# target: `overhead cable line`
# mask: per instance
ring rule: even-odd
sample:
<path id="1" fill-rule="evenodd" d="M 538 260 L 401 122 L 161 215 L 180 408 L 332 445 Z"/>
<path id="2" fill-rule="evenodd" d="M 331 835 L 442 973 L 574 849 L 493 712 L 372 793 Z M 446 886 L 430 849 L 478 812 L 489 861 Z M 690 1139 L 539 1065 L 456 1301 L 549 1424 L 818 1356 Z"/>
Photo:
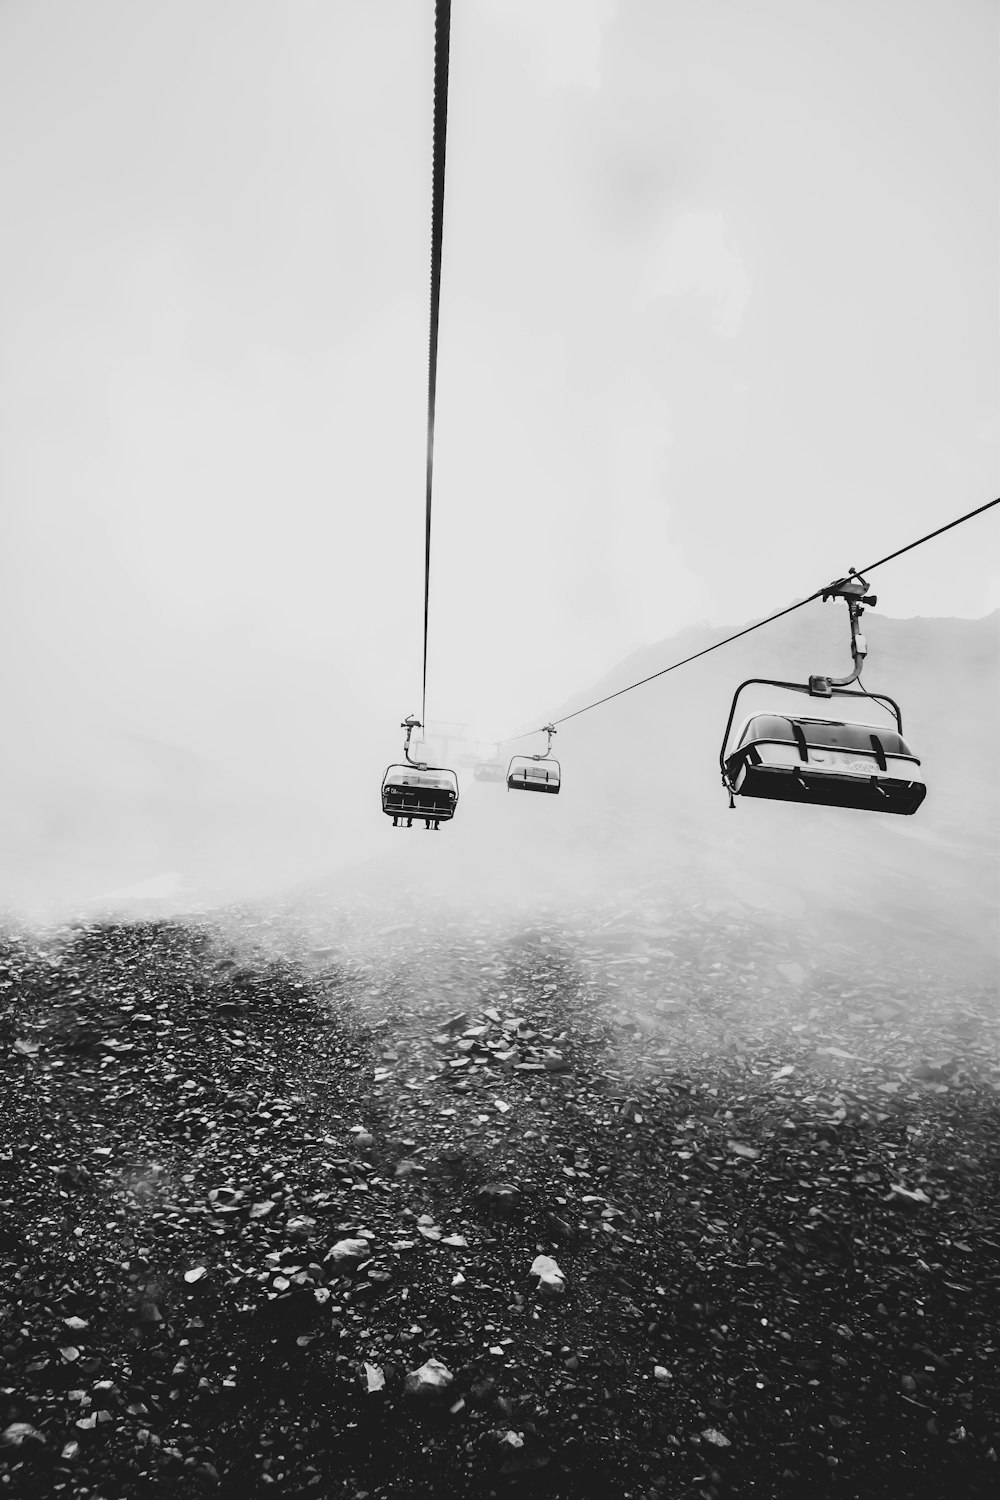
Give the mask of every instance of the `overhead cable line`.
<path id="1" fill-rule="evenodd" d="M 711 645 L 562 717 L 552 721 L 553 726 L 564 723 L 715 651 L 807 605 L 828 592 L 828 586 L 783 609 Z M 866 574 L 930 540 L 999 504 L 1000 496 L 992 500 L 896 550 L 886 556 L 859 569 L 852 569 L 849 576 Z M 511 737 L 500 743 L 508 743 L 546 730 L 542 728 Z"/>
<path id="2" fill-rule="evenodd" d="M 426 706 L 434 446 L 443 229 L 448 97 L 451 0 L 435 0 L 434 80 L 433 91 L 431 277 L 426 456 L 424 619 L 423 642 L 422 705 L 421 721 L 426 725 Z"/>

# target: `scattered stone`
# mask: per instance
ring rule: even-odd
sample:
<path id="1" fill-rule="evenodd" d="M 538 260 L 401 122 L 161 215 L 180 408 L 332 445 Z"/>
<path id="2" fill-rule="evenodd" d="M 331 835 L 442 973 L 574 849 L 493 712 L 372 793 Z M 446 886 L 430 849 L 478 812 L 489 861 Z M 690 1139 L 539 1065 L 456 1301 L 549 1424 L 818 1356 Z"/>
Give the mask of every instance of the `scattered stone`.
<path id="1" fill-rule="evenodd" d="M 508 1215 L 517 1211 L 522 1201 L 522 1194 L 517 1186 L 508 1182 L 491 1182 L 482 1186 L 477 1193 L 477 1198 L 482 1205 L 504 1215 Z"/>
<path id="2" fill-rule="evenodd" d="M 214 974 L 188 924 L 127 925 L 90 939 L 61 978 L 12 938 L 0 958 L 0 1053 L 5 1145 L 0 1152 L 0 1250 L 5 1298 L 0 1482 L 14 1491 L 32 1460 L 66 1496 L 196 1487 L 359 1497 L 422 1490 L 415 1467 L 443 1493 L 521 1493 L 550 1458 L 559 1493 L 715 1495 L 739 1478 L 722 1472 L 734 1449 L 766 1495 L 805 1485 L 839 1453 L 849 1489 L 861 1454 L 893 1494 L 919 1473 L 941 1495 L 958 1459 L 969 1493 L 991 1493 L 998 1460 L 974 1413 L 996 1365 L 991 1276 L 1000 1239 L 991 1182 L 999 1085 L 993 996 L 928 979 L 817 933 L 800 986 L 775 971 L 796 937 L 793 924 L 729 925 L 712 902 L 674 911 L 657 887 L 629 896 L 624 946 L 595 957 L 603 914 L 578 936 L 493 943 L 493 912 L 473 939 L 452 914 L 401 924 L 398 951 L 365 954 L 364 918 L 343 939 L 358 969 L 336 1005 L 289 960 Z M 253 993 L 239 1020 L 220 1018 L 204 982 Z M 308 1415 L 314 1390 L 343 1417 L 335 1437 Z M 892 1027 L 873 1024 L 873 997 L 907 995 Z M 469 1003 L 471 1024 L 431 1039 L 459 998 Z M 831 1324 L 828 1311 L 847 1268 L 858 1294 Z M 810 1386 L 812 1410 L 773 1407 L 782 1390 Z M 663 1023 L 662 987 L 682 996 L 684 1023 Z M 47 1437 L 15 1444 L 16 1418 L 44 1422 Z M 16 1035 L 40 1039 L 43 1064 L 10 1051 Z M 951 1022 L 966 1003 L 982 1015 L 961 1041 Z M 407 1380 L 421 1434 L 393 1406 Z M 141 1330 L 120 1315 L 142 1299 L 151 1310 Z M 278 948 L 258 910 L 251 941 Z M 570 1255 L 573 1286 L 548 1254 Z M 574 1057 L 563 1078 L 547 1060 Z"/>
<path id="3" fill-rule="evenodd" d="M 890 1198 L 913 1204 L 930 1204 L 932 1200 L 921 1188 L 910 1190 L 901 1184 L 893 1183 L 890 1187 Z"/>
<path id="4" fill-rule="evenodd" d="M 578 1232 L 567 1220 L 550 1211 L 545 1211 L 545 1221 L 552 1234 L 557 1238 L 569 1241 L 577 1238 Z"/>
<path id="5" fill-rule="evenodd" d="M 553 1295 L 564 1293 L 566 1288 L 565 1278 L 557 1263 L 552 1257 L 543 1254 L 536 1256 L 529 1273 L 539 1279 L 539 1291 L 544 1294 Z"/>
<path id="6" fill-rule="evenodd" d="M 298 1240 L 307 1240 L 313 1236 L 317 1227 L 317 1222 L 314 1218 L 307 1216 L 294 1216 L 286 1222 L 285 1231 L 289 1237 Z"/>
<path id="7" fill-rule="evenodd" d="M 372 1247 L 368 1240 L 359 1238 L 346 1238 L 336 1242 L 327 1253 L 326 1260 L 332 1261 L 336 1264 L 356 1264 L 371 1257 Z"/>
<path id="8" fill-rule="evenodd" d="M 0 1432 L 0 1448 L 20 1448 L 26 1445 L 44 1445 L 47 1441 L 45 1435 L 37 1428 L 26 1422 L 13 1422 Z"/>
<path id="9" fill-rule="evenodd" d="M 403 1158 L 395 1165 L 394 1174 L 395 1178 L 404 1178 L 416 1175 L 426 1175 L 427 1168 L 418 1161 L 412 1158 Z"/>
<path id="10" fill-rule="evenodd" d="M 406 1394 L 413 1396 L 428 1396 L 442 1393 L 452 1384 L 454 1377 L 444 1364 L 432 1356 L 421 1367 L 407 1374 L 404 1387 Z"/>

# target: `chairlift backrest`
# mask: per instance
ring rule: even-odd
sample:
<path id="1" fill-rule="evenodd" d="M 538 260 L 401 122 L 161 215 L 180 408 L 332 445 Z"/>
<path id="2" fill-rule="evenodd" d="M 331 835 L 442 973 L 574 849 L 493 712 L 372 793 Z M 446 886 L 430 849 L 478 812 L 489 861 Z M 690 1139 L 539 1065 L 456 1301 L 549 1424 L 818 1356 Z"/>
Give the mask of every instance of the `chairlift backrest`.
<path id="1" fill-rule="evenodd" d="M 901 734 L 887 726 L 849 722 L 833 721 L 809 717 L 760 713 L 745 720 L 736 741 L 738 746 L 752 741 L 758 742 L 770 740 L 798 742 L 797 725 L 808 746 L 820 749 L 852 750 L 872 752 L 872 737 L 876 736 L 884 753 L 889 755 L 910 756 L 912 752 Z"/>
<path id="2" fill-rule="evenodd" d="M 457 790 L 457 779 L 453 772 L 445 770 L 419 770 L 407 767 L 403 768 L 404 773 L 399 779 L 399 784 L 423 788 L 435 788 Z"/>
<path id="3" fill-rule="evenodd" d="M 437 809 L 445 809 L 444 816 L 450 816 L 458 800 L 458 781 L 454 772 L 447 768 L 419 767 L 407 764 L 396 764 L 389 767 L 384 776 L 382 788 L 383 812 L 397 812 L 403 803 L 407 812 L 416 807 L 421 816 L 425 808 L 432 809 L 437 817 Z"/>

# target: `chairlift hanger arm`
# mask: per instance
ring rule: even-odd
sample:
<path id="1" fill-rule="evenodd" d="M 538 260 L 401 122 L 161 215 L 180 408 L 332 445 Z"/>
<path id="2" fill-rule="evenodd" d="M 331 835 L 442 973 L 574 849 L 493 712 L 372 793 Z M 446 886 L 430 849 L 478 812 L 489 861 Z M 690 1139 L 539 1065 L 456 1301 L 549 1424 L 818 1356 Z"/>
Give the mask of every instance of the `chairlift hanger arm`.
<path id="1" fill-rule="evenodd" d="M 834 688 L 844 687 L 860 678 L 867 652 L 867 642 L 859 627 L 864 605 L 877 605 L 877 596 L 867 594 L 868 582 L 853 568 L 846 577 L 834 581 L 822 591 L 822 600 L 841 598 L 847 603 L 850 621 L 853 670 L 845 677 L 835 678 L 820 674 L 810 676 L 808 689 L 813 696 L 830 697 Z"/>
<path id="2" fill-rule="evenodd" d="M 548 738 L 545 752 L 532 756 L 533 759 L 538 760 L 551 758 L 552 750 L 552 738 L 557 732 L 555 726 L 550 723 L 540 731 L 547 734 Z"/>
<path id="3" fill-rule="evenodd" d="M 421 723 L 414 715 L 410 715 L 402 722 L 400 727 L 406 730 L 406 738 L 404 744 L 404 756 L 407 763 L 421 769 L 426 768 L 426 762 L 414 760 L 410 754 L 411 737 L 414 729 L 423 727 Z"/>

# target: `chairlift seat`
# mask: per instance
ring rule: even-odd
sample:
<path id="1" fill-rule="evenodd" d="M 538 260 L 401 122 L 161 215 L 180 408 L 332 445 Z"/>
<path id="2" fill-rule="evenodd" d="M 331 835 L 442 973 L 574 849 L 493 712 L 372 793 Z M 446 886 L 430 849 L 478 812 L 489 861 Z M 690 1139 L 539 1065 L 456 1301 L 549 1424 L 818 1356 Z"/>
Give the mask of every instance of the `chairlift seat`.
<path id="1" fill-rule="evenodd" d="M 909 815 L 914 814 L 927 793 L 919 762 L 899 732 L 884 726 L 841 722 L 763 712 L 748 717 L 738 733 L 735 750 L 724 759 L 727 777 L 735 795 Z"/>
<path id="2" fill-rule="evenodd" d="M 420 767 L 409 764 L 395 764 L 387 769 L 382 786 L 382 811 L 392 818 L 421 819 L 429 823 L 449 820 L 453 818 L 458 798 L 458 781 L 454 772 L 446 768 Z"/>
<path id="3" fill-rule="evenodd" d="M 539 758 L 514 756 L 507 769 L 507 785 L 509 789 L 555 794 L 559 793 L 561 782 L 561 769 L 558 761 L 547 757 Z"/>

